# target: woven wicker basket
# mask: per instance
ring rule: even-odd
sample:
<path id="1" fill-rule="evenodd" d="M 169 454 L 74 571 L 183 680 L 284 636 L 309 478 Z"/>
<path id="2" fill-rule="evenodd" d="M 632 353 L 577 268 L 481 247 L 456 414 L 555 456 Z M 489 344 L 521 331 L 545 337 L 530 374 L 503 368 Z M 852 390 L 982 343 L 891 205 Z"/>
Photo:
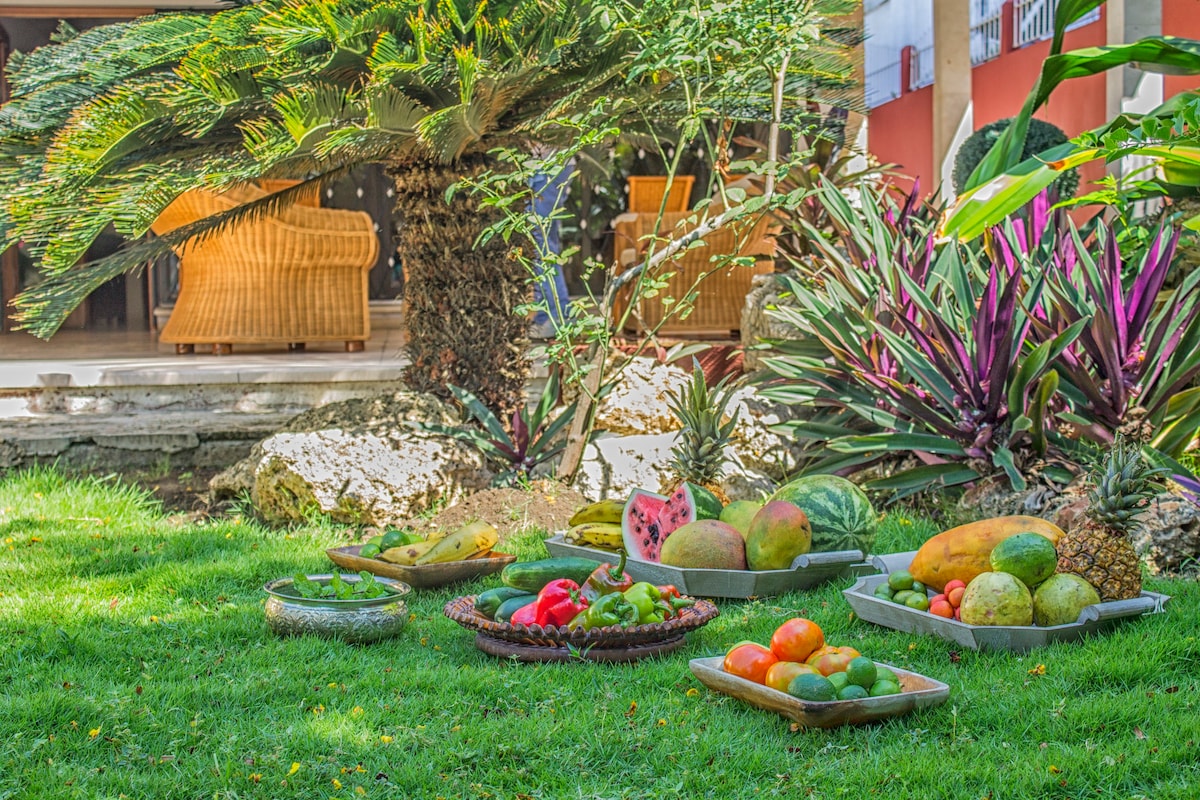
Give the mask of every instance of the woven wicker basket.
<path id="1" fill-rule="evenodd" d="M 626 628 L 615 626 L 593 629 L 515 625 L 492 620 L 475 611 L 475 596 L 465 596 L 449 601 L 444 610 L 446 616 L 466 628 L 493 638 L 520 644 L 544 647 L 563 647 L 568 645 L 580 648 L 620 648 L 661 642 L 681 637 L 686 632 L 700 628 L 719 614 L 717 607 L 709 601 L 698 600 L 695 606 L 682 609 L 679 616 L 659 624 L 639 625 Z"/>

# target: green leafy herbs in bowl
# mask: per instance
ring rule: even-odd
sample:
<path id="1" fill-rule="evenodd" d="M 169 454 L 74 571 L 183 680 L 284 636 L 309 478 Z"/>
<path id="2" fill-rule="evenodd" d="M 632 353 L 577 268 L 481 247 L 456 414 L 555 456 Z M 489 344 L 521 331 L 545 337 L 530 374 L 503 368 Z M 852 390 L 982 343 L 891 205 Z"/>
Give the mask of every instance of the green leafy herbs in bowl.
<path id="1" fill-rule="evenodd" d="M 302 573 L 295 574 L 292 579 L 292 588 L 297 596 L 307 599 L 331 599 L 342 600 L 371 599 L 396 594 L 392 589 L 377 581 L 374 575 L 366 571 L 359 571 L 357 581 L 345 581 L 338 572 L 334 571 L 328 581 L 315 580 Z"/>

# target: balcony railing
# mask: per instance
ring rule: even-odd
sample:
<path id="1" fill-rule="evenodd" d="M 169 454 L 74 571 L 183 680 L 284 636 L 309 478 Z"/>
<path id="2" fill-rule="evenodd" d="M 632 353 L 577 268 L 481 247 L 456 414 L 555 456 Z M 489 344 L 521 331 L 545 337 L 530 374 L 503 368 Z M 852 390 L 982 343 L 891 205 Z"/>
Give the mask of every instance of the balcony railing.
<path id="1" fill-rule="evenodd" d="M 1051 38 L 1053 34 L 1055 14 L 1057 10 L 1058 0 L 1014 0 L 1013 12 L 1014 18 L 1014 47 L 1020 47 L 1035 42 Z M 1071 30 L 1091 23 L 1100 19 L 1100 9 L 1096 8 L 1086 14 L 1066 29 Z"/>
<path id="2" fill-rule="evenodd" d="M 1003 3 L 998 0 L 972 0 L 970 8 L 970 48 L 971 62 L 974 66 L 999 57 L 1002 50 L 1003 22 Z"/>
<path id="3" fill-rule="evenodd" d="M 932 45 L 922 49 L 913 48 L 910 52 L 909 77 L 909 92 L 934 84 L 934 50 Z"/>
<path id="4" fill-rule="evenodd" d="M 899 59 L 865 75 L 865 100 L 868 108 L 876 108 L 901 96 L 901 63 Z"/>

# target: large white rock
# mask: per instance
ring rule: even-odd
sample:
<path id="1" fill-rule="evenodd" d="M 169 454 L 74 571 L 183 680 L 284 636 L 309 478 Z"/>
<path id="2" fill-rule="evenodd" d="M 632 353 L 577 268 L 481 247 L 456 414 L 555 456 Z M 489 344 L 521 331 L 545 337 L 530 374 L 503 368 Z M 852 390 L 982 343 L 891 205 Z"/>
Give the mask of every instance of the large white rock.
<path id="1" fill-rule="evenodd" d="M 623 372 L 619 381 L 600 402 L 596 416 L 596 428 L 620 435 L 636 435 L 664 433 L 677 430 L 680 424 L 668 407 L 669 392 L 678 390 L 689 381 L 689 373 L 677 366 L 666 364 L 647 358 L 635 358 Z"/>
<path id="2" fill-rule="evenodd" d="M 260 459 L 255 468 L 251 495 L 258 512 L 269 522 L 301 521 L 308 513 L 319 512 L 339 522 L 372 525 L 396 524 L 433 506 L 436 501 L 453 502 L 466 493 L 486 487 L 491 477 L 478 452 L 456 441 L 443 438 L 409 438 L 389 441 L 373 434 L 349 433 L 334 429 L 307 433 L 279 433 L 260 444 Z"/>

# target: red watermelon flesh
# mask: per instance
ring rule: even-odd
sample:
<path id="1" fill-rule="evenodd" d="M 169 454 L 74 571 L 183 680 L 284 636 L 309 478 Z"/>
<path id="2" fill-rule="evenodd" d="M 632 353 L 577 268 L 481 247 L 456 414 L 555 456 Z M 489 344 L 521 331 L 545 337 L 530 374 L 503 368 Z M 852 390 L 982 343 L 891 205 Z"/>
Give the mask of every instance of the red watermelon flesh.
<path id="1" fill-rule="evenodd" d="M 638 489 L 632 492 L 625 507 L 622 526 L 624 544 L 630 559 L 659 563 L 662 546 L 670 534 L 680 527 L 699 519 L 711 519 L 718 516 L 722 507 L 720 501 L 708 491 L 700 487 L 685 483 L 679 486 L 669 497 Z"/>

